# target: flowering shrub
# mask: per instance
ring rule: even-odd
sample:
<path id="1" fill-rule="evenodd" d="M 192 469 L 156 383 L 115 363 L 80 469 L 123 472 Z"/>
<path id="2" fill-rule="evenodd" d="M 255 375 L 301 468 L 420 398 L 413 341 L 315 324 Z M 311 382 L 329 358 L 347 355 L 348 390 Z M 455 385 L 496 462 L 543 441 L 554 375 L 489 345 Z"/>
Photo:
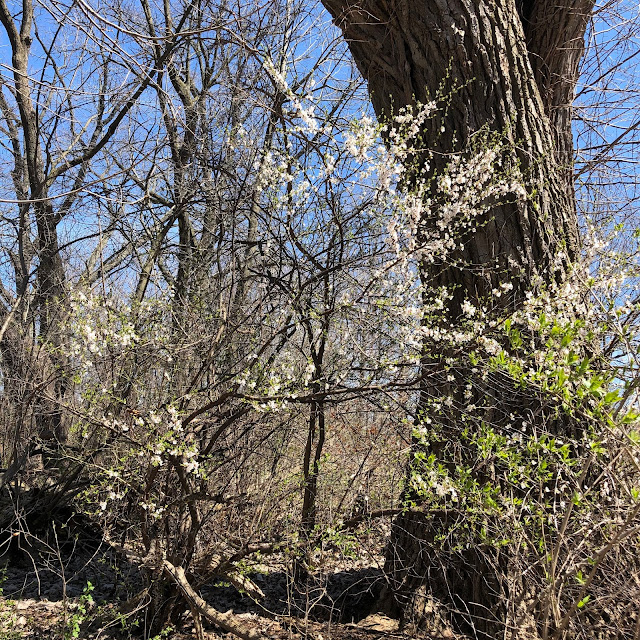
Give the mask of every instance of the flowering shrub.
<path id="1" fill-rule="evenodd" d="M 427 547 L 438 559 L 476 552 L 489 564 L 510 561 L 509 581 L 516 571 L 528 576 L 528 586 L 498 586 L 506 609 L 535 611 L 535 623 L 547 633 L 574 628 L 578 612 L 595 621 L 609 605 L 610 592 L 627 584 L 612 573 L 613 556 L 633 564 L 629 546 L 638 538 L 638 445 L 634 317 L 636 304 L 616 300 L 621 284 L 615 264 L 605 262 L 595 227 L 583 261 L 551 285 L 532 276 L 531 290 L 521 295 L 508 274 L 475 297 L 437 279 L 443 268 L 473 269 L 460 258 L 468 237 L 483 228 L 500 205 L 527 203 L 532 192 L 512 155 L 508 139 L 479 133 L 473 148 L 450 158 L 441 172 L 432 170 L 433 151 L 422 148 L 418 135 L 427 121 L 441 118 L 436 102 L 400 112 L 393 121 L 378 127 L 365 115 L 343 128 L 319 116 L 310 98 L 297 96 L 273 66 L 266 66 L 290 104 L 280 134 L 288 143 L 268 149 L 255 165 L 251 191 L 264 217 L 248 269 L 248 284 L 239 287 L 233 267 L 220 270 L 215 311 L 198 295 L 180 297 L 169 287 L 128 306 L 124 293 L 107 295 L 81 290 L 71 294 L 71 311 L 64 327 L 69 348 L 68 376 L 74 380 L 74 439 L 68 458 L 90 480 L 78 497 L 81 507 L 101 521 L 109 537 L 129 538 L 143 564 L 154 600 L 177 603 L 180 595 L 159 578 L 158 567 L 165 558 L 205 581 L 213 575 L 234 581 L 234 567 L 254 541 L 277 537 L 300 545 L 300 520 L 308 542 L 317 532 L 317 498 L 331 409 L 353 401 L 382 408 L 406 423 L 407 412 L 413 420 L 413 440 L 404 491 L 403 510 L 425 514 L 432 520 Z M 301 518 L 270 506 L 302 494 Z M 291 465 L 276 488 L 272 476 L 283 458 Z M 230 253 L 222 262 L 232 266 L 237 257 Z"/>

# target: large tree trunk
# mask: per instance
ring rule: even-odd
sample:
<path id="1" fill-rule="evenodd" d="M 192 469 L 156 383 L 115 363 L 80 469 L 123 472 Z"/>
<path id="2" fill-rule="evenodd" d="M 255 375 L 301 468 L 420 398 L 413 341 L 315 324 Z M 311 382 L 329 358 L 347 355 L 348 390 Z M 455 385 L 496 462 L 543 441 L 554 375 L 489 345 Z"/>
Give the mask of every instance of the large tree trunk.
<path id="1" fill-rule="evenodd" d="M 565 262 L 575 256 L 578 241 L 572 179 L 571 103 L 591 0 L 569 3 L 564 7 L 556 2 L 531 3 L 520 12 L 512 0 L 490 2 L 410 0 L 324 0 L 348 41 L 358 67 L 368 81 L 374 108 L 380 118 L 387 119 L 405 105 L 428 102 L 441 94 L 449 105 L 443 121 L 429 119 L 421 133 L 426 146 L 435 152 L 432 168 L 441 172 L 454 153 L 468 149 L 472 136 L 485 127 L 506 136 L 517 152 L 522 167 L 537 190 L 526 203 L 496 208 L 485 226 L 478 228 L 465 245 L 462 258 L 482 269 L 446 273 L 442 278 L 464 284 L 459 296 L 478 298 L 508 278 L 522 293 L 529 289 L 534 273 L 544 274 L 547 279 L 562 266 L 556 258 L 560 249 L 566 255 Z M 544 16 L 544 23 L 535 16 Z"/>
<path id="2" fill-rule="evenodd" d="M 506 143 L 505 164 L 516 156 L 526 182 L 527 198 L 495 205 L 473 229 L 462 236 L 462 247 L 445 261 L 425 260 L 420 276 L 428 287 L 446 287 L 451 295 L 444 320 L 454 326 L 462 321 L 464 301 L 480 306 L 489 302 L 493 290 L 505 284 L 510 293 L 492 302 L 504 310 L 520 308 L 530 290 L 563 279 L 580 250 L 573 184 L 573 149 L 571 127 L 571 106 L 592 0 L 491 0 L 322 0 L 346 38 L 357 65 L 369 84 L 370 95 L 378 117 L 388 121 L 404 106 L 439 100 L 442 117 L 427 120 L 420 133 L 422 143 L 433 152 L 429 159 L 431 176 L 443 173 L 454 155 L 471 151 L 474 135 L 481 130 L 497 133 Z M 451 623 L 485 638 L 513 637 L 526 632 L 522 606 L 518 612 L 513 603 L 527 597 L 505 549 L 484 555 L 473 547 L 458 553 L 453 539 L 449 555 L 437 536 L 448 529 L 447 516 L 425 513 L 419 506 L 396 519 L 387 553 L 387 573 L 391 584 L 385 605 L 437 632 Z M 471 380 L 477 390 L 487 386 L 471 371 L 458 368 L 455 380 L 434 374 L 442 361 L 425 346 L 424 366 L 429 372 L 422 395 L 423 415 L 428 414 L 428 399 L 462 395 L 462 387 Z M 457 401 L 444 418 L 440 413 L 441 444 L 433 448 L 444 464 L 454 466 L 451 452 L 462 435 Z M 492 397 L 492 424 L 506 423 L 510 413 L 523 414 L 530 406 L 506 380 L 504 390 Z"/>

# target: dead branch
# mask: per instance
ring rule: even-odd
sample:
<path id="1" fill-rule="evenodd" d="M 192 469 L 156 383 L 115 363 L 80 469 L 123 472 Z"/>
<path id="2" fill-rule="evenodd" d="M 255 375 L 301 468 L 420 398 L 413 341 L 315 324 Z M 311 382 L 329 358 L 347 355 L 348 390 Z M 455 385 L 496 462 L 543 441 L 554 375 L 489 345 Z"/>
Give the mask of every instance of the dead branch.
<path id="1" fill-rule="evenodd" d="M 203 600 L 190 585 L 182 567 L 176 567 L 165 559 L 163 565 L 165 571 L 174 581 L 180 588 L 192 608 L 194 608 L 216 626 L 245 640 L 266 640 L 266 636 L 263 635 L 257 630 L 248 626 L 231 612 L 221 613 L 216 610 Z"/>

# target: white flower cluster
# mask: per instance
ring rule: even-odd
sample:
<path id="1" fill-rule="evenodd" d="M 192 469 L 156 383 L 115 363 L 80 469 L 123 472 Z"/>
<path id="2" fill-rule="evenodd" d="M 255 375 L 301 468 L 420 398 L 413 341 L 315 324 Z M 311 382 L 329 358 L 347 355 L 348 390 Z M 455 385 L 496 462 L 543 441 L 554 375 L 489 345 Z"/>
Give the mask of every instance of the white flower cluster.
<path id="1" fill-rule="evenodd" d="M 419 250 L 421 259 L 427 262 L 441 261 L 446 260 L 449 254 L 457 249 L 462 235 L 474 229 L 481 221 L 481 217 L 493 206 L 505 198 L 523 200 L 527 197 L 523 178 L 516 168 L 505 172 L 502 167 L 499 148 L 487 148 L 476 153 L 469 158 L 462 155 L 454 156 L 450 162 L 444 175 L 437 176 L 437 190 L 430 189 L 430 185 L 423 185 L 424 194 L 429 193 L 429 198 L 422 197 L 430 207 L 429 214 L 425 219 L 420 230 L 423 243 Z"/>
<path id="2" fill-rule="evenodd" d="M 130 309 L 125 305 L 118 304 L 115 299 L 111 299 L 78 291 L 71 294 L 70 299 L 71 312 L 68 321 L 68 330 L 70 334 L 70 347 L 71 355 L 77 358 L 84 369 L 88 368 L 92 356 L 103 356 L 107 347 L 112 352 L 120 352 L 128 348 L 138 341 L 139 337 L 129 319 Z"/>
<path id="3" fill-rule="evenodd" d="M 418 151 L 425 151 L 414 146 L 427 120 L 435 116 L 437 112 L 437 105 L 435 100 L 425 104 L 414 106 L 410 105 L 402 108 L 397 116 L 393 119 L 391 123 L 385 126 L 382 131 L 389 141 L 389 150 L 392 156 L 402 163 L 412 154 Z"/>
<path id="4" fill-rule="evenodd" d="M 431 467 L 420 472 L 412 472 L 410 479 L 410 484 L 412 489 L 422 496 L 433 494 L 440 498 L 447 497 L 454 502 L 458 502 L 458 493 L 450 477 L 446 473 L 438 472 L 435 468 Z"/>
<path id="5" fill-rule="evenodd" d="M 372 118 L 363 113 L 362 117 L 351 122 L 350 129 L 344 136 L 344 144 L 346 149 L 353 157 L 357 161 L 361 163 L 369 162 L 370 158 L 369 151 L 378 143 L 379 137 L 379 128 L 374 122 Z"/>

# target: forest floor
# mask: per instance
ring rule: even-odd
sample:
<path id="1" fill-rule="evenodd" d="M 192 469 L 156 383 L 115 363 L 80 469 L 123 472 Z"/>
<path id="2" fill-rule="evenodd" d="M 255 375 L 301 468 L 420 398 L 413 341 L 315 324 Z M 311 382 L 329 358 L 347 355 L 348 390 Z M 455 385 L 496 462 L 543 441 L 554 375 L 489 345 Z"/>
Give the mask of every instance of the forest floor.
<path id="1" fill-rule="evenodd" d="M 0 640 L 77 640 L 131 640 L 142 635 L 144 623 L 131 595 L 141 592 L 140 572 L 106 546 L 76 542 L 71 548 L 14 550 L 0 560 Z M 265 595 L 257 601 L 224 583 L 207 585 L 200 589 L 201 596 L 219 612 L 231 611 L 250 628 L 260 631 L 265 638 L 288 640 L 372 640 L 376 638 L 406 639 L 416 637 L 398 631 L 398 622 L 375 612 L 375 604 L 383 582 L 381 554 L 374 558 L 369 551 L 360 555 L 357 551 L 349 557 L 334 553 L 325 553 L 320 568 L 311 572 L 303 588 L 294 585 L 286 558 L 269 558 L 269 565 L 259 565 L 251 569 L 250 577 Z M 186 611 L 174 628 L 166 629 L 156 640 L 197 640 L 197 634 L 191 613 Z M 214 628 L 203 619 L 204 638 L 232 640 L 235 636 Z"/>

